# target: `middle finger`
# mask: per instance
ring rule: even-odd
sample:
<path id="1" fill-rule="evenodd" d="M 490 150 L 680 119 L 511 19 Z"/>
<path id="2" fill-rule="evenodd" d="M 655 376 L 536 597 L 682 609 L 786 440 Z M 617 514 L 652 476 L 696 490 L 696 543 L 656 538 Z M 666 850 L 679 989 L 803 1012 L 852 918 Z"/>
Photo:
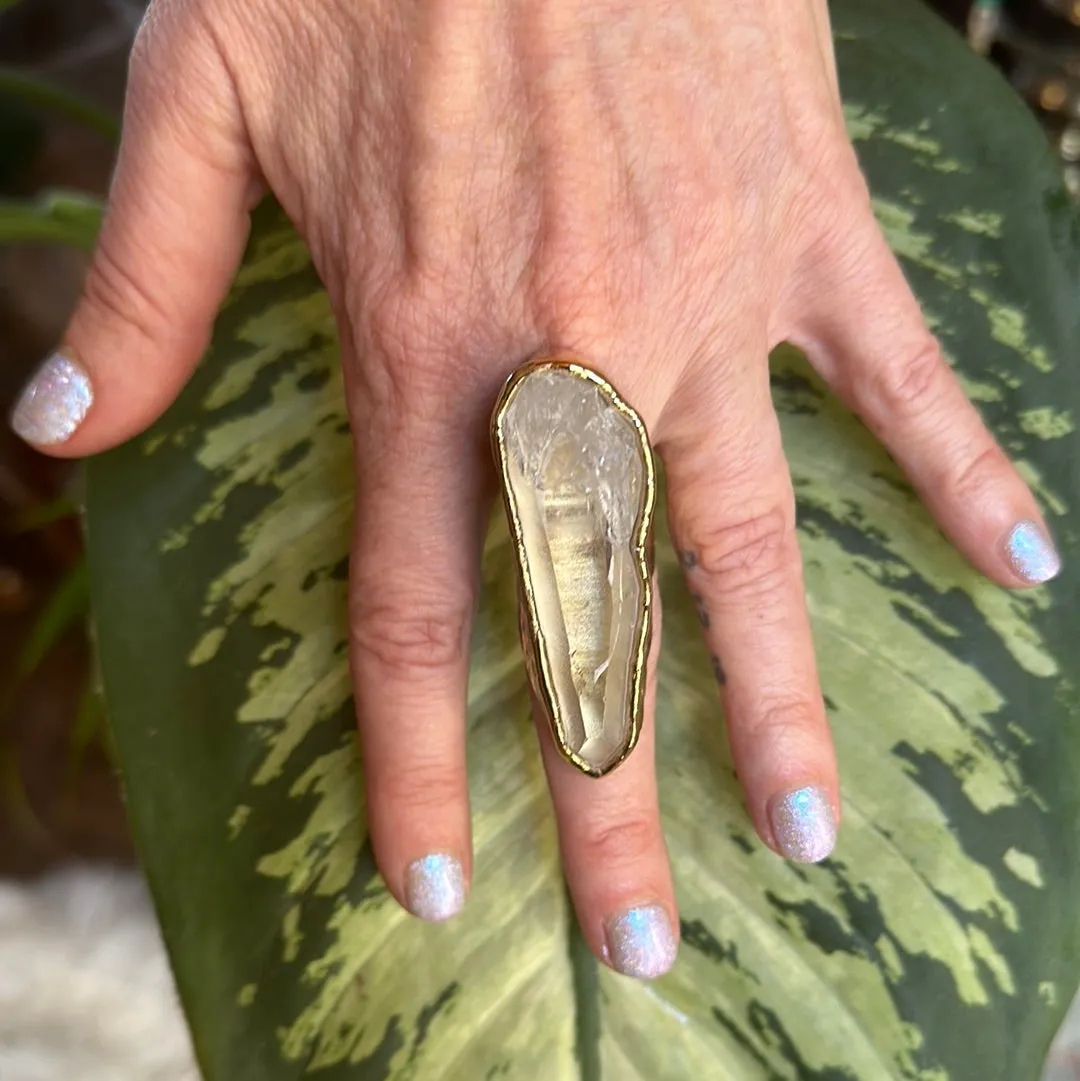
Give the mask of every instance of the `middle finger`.
<path id="1" fill-rule="evenodd" d="M 640 978 L 654 978 L 666 972 L 674 962 L 678 943 L 678 922 L 669 862 L 660 823 L 655 762 L 655 676 L 659 642 L 659 606 L 654 600 L 654 632 L 645 693 L 645 721 L 637 745 L 628 758 L 612 772 L 598 779 L 585 775 L 569 764 L 556 749 L 547 722 L 538 721 L 545 767 L 556 815 L 563 865 L 582 931 L 592 950 L 616 971 Z"/>

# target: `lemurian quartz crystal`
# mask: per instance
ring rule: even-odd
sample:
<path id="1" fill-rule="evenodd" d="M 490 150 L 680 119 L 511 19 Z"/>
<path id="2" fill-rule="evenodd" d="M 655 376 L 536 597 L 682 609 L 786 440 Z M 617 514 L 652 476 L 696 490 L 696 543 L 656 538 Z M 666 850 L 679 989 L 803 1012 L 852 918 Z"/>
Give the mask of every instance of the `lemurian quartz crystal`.
<path id="1" fill-rule="evenodd" d="M 493 414 L 492 435 L 519 570 L 524 648 L 534 690 L 549 715 L 555 741 L 564 756 L 586 773 L 598 776 L 610 771 L 631 752 L 642 723 L 646 659 L 651 629 L 650 532 L 655 486 L 651 449 L 641 420 L 601 376 L 574 362 L 555 360 L 530 363 L 511 376 Z"/>

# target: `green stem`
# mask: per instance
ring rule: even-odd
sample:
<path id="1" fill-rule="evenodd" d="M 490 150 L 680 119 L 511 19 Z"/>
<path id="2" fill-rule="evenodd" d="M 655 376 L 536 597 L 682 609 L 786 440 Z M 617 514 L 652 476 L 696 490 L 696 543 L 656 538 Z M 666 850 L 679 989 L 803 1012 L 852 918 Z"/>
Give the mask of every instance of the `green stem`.
<path id="1" fill-rule="evenodd" d="M 0 243 L 32 243 L 37 242 L 67 244 L 73 244 L 72 230 L 70 224 L 47 218 L 38 218 L 27 215 L 20 219 L 13 221 L 6 220 L 5 208 L 0 204 Z"/>
<path id="2" fill-rule="evenodd" d="M 33 242 L 66 244 L 89 251 L 93 249 L 103 212 L 99 202 L 90 197 L 76 193 L 54 192 L 46 193 L 34 202 L 0 200 L 0 244 Z"/>
<path id="3" fill-rule="evenodd" d="M 118 141 L 120 132 L 119 122 L 106 112 L 95 106 L 71 96 L 48 82 L 5 67 L 0 67 L 0 95 L 13 95 L 30 104 L 57 112 L 90 127 L 112 141 Z"/>
<path id="4" fill-rule="evenodd" d="M 49 832 L 35 812 L 27 794 L 14 750 L 6 744 L 0 744 L 0 805 L 4 806 L 25 838 L 46 849 L 50 846 L 51 838 Z"/>
<path id="5" fill-rule="evenodd" d="M 61 495 L 46 503 L 34 506 L 23 512 L 16 514 L 10 528 L 15 535 L 30 532 L 34 532 L 56 522 L 77 517 L 80 511 L 78 502 L 71 495 Z"/>

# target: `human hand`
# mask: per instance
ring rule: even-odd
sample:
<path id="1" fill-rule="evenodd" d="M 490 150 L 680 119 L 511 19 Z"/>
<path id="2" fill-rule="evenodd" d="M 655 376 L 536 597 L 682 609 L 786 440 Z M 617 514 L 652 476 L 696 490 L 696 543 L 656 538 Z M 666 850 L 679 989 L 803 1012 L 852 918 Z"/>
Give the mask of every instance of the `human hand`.
<path id="1" fill-rule="evenodd" d="M 464 739 L 468 638 L 493 475 L 487 448 L 488 415 L 506 375 L 529 355 L 569 351 L 600 368 L 642 416 L 666 465 L 671 521 L 723 688 L 734 758 L 759 835 L 792 859 L 822 859 L 832 846 L 839 809 L 835 762 L 814 666 L 794 525 L 794 499 L 768 391 L 767 351 L 780 340 L 794 341 L 900 461 L 947 532 L 978 568 L 1008 586 L 1045 580 L 1057 566 L 1033 499 L 962 395 L 879 233 L 842 124 L 824 2 L 680 0 L 468 0 L 464 3 L 243 0 L 156 0 L 135 51 L 124 138 L 107 224 L 66 342 L 70 359 L 49 361 L 14 417 L 19 432 L 58 455 L 92 454 L 142 431 L 171 402 L 198 361 L 245 242 L 249 211 L 268 186 L 304 234 L 340 321 L 345 382 L 358 464 L 350 613 L 352 658 L 374 850 L 391 892 L 421 917 L 445 918 L 463 903 L 470 863 Z M 567 875 L 587 941 L 618 970 L 657 975 L 674 960 L 678 923 L 657 809 L 650 696 L 642 742 L 624 765 L 597 781 L 568 766 L 541 732 Z"/>

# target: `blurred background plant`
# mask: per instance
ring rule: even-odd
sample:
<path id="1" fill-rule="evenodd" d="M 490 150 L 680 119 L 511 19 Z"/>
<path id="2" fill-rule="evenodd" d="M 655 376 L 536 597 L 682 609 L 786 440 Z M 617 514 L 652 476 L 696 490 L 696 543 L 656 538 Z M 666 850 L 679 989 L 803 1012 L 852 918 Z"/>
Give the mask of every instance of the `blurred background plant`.
<path id="1" fill-rule="evenodd" d="M 78 524 L 78 469 L 44 458 L 20 445 L 5 428 L 0 436 L 0 873 L 31 873 L 72 857 L 128 859 L 130 852 L 121 803 L 108 758 L 103 709 L 92 682 L 87 632 L 88 592 Z M 47 0 L 0 0 L 0 405 L 6 413 L 26 374 L 61 334 L 100 223 L 104 194 L 117 140 L 127 52 L 143 8 L 138 2 L 66 3 Z"/>
<path id="2" fill-rule="evenodd" d="M 1056 148 L 1063 165 L 1066 186 L 1074 198 L 1080 198 L 1080 0 L 948 0 L 937 0 L 937 5 L 946 10 L 955 23 L 963 25 L 973 49 L 991 58 L 1040 118 Z"/>

